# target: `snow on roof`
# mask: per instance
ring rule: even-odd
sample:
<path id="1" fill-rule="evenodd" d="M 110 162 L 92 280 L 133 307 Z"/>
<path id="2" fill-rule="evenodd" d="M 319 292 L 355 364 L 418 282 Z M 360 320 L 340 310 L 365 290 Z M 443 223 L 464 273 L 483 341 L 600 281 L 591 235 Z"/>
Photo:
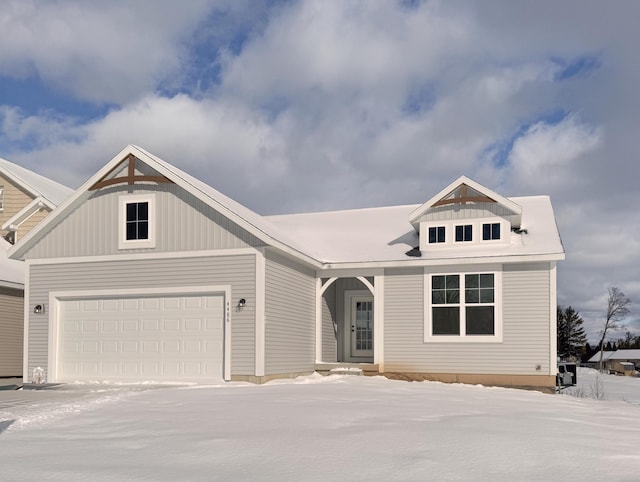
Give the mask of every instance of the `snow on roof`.
<path id="1" fill-rule="evenodd" d="M 0 173 L 5 175 L 11 180 L 29 192 L 35 197 L 41 196 L 55 205 L 59 204 L 67 198 L 73 191 L 73 190 L 57 182 L 36 173 L 2 158 L 0 158 Z"/>
<path id="2" fill-rule="evenodd" d="M 24 283 L 26 266 L 24 262 L 13 260 L 8 258 L 7 253 L 8 249 L 12 246 L 7 241 L 0 237 L 0 285 L 23 285 Z"/>
<path id="3" fill-rule="evenodd" d="M 600 361 L 600 351 L 597 352 L 597 353 L 590 358 L 587 362 L 590 363 L 596 363 Z M 603 361 L 608 361 L 611 357 L 615 352 L 613 351 L 604 351 L 603 354 Z"/>
<path id="4" fill-rule="evenodd" d="M 409 221 L 409 215 L 421 205 L 397 206 L 302 214 L 267 216 L 268 220 L 295 239 L 313 256 L 326 263 L 398 261 L 409 261 L 417 259 L 406 256 L 406 252 L 419 245 L 418 235 Z M 510 200 L 522 206 L 522 228 L 527 231 L 519 234 L 511 232 L 510 246 L 489 245 L 457 246 L 447 249 L 439 248 L 431 252 L 423 251 L 420 260 L 456 259 L 474 257 L 533 255 L 563 255 L 564 251 L 556 225 L 549 196 L 511 197 Z"/>
<path id="5" fill-rule="evenodd" d="M 619 349 L 612 354 L 610 358 L 612 360 L 640 360 L 640 349 Z"/>

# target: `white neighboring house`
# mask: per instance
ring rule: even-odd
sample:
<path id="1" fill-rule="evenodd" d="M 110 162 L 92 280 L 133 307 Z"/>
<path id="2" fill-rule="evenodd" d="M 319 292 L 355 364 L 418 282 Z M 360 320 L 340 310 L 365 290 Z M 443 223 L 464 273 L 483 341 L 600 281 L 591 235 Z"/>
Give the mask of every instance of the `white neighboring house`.
<path id="1" fill-rule="evenodd" d="M 556 263 L 565 256 L 548 196 L 507 198 L 463 176 L 422 204 L 331 212 L 268 216 L 259 215 L 174 166 L 136 146 L 125 147 L 39 225 L 11 249 L 10 257 L 28 262 L 24 374 L 43 366 L 48 382 L 171 380 L 247 380 L 257 382 L 338 368 L 360 368 L 366 372 L 422 379 L 515 386 L 554 387 L 556 378 Z"/>
<path id="2" fill-rule="evenodd" d="M 29 232 L 38 223 L 47 216 L 54 207 L 72 193 L 71 189 L 11 162 L 0 158 L 0 377 L 21 377 L 23 373 L 23 360 L 24 282 L 26 267 L 22 262 L 7 259 L 7 252 L 13 242 Z"/>

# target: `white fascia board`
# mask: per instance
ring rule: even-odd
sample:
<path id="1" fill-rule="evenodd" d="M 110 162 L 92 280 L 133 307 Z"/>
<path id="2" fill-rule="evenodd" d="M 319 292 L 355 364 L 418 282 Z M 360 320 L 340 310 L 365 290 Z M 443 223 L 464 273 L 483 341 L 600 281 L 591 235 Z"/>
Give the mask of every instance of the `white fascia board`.
<path id="1" fill-rule="evenodd" d="M 434 204 L 450 193 L 462 184 L 466 185 L 503 205 L 518 215 L 522 215 L 522 207 L 505 197 L 470 179 L 465 176 L 461 176 L 426 202 L 409 213 L 409 221 L 415 228 L 418 218 L 428 209 Z"/>
<path id="2" fill-rule="evenodd" d="M 394 261 L 343 263 L 330 263 L 325 265 L 327 272 L 332 273 L 350 269 L 400 268 L 420 267 L 431 266 L 450 265 L 454 264 L 458 265 L 484 263 L 510 263 L 533 262 L 545 262 L 565 260 L 565 253 L 550 253 L 550 254 L 507 256 L 475 257 L 463 258 L 451 258 L 431 260 L 420 260 Z M 324 277 L 324 270 L 319 272 L 318 277 Z"/>
<path id="3" fill-rule="evenodd" d="M 209 257 L 231 256 L 254 255 L 258 254 L 258 250 L 254 248 L 238 248 L 234 249 L 209 250 L 199 251 L 170 252 L 154 253 L 132 253 L 112 255 L 89 256 L 61 258 L 53 258 L 31 259 L 25 261 L 29 265 L 45 265 L 60 264 L 105 262 L 118 261 L 130 261 L 154 259 L 156 260 L 169 259 L 194 258 Z"/>
<path id="4" fill-rule="evenodd" d="M 4 230 L 11 229 L 15 226 L 18 227 L 27 220 L 34 214 L 44 207 L 51 211 L 56 207 L 50 201 L 43 197 L 39 196 L 31 201 L 30 203 L 5 222 L 0 228 Z"/>
<path id="5" fill-rule="evenodd" d="M 20 283 L 12 282 L 10 281 L 0 280 L 0 287 L 14 289 L 24 291 L 25 285 Z"/>

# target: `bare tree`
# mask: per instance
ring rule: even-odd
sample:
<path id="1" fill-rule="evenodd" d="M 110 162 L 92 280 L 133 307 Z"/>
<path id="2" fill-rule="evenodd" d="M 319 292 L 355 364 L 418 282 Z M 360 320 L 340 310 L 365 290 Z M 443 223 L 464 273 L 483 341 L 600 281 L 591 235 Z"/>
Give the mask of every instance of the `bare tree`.
<path id="1" fill-rule="evenodd" d="M 599 370 L 602 371 L 603 367 L 603 358 L 604 344 L 608 330 L 617 330 L 620 326 L 620 322 L 629 314 L 629 310 L 627 307 L 631 302 L 620 289 L 612 285 L 608 290 L 607 313 L 604 327 L 602 331 L 602 336 L 599 344 L 600 348 Z"/>

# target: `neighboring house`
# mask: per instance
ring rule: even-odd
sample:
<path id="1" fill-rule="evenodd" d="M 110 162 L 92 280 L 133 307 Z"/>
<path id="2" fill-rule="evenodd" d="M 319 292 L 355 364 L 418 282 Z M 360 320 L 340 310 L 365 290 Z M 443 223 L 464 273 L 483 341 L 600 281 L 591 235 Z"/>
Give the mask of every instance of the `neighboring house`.
<path id="1" fill-rule="evenodd" d="M 261 216 L 159 158 L 135 146 L 127 146 L 10 251 L 11 258 L 28 260 L 27 361 L 25 373 L 42 366 L 50 383 L 83 380 L 247 380 L 257 382 L 353 364 L 371 371 L 420 379 L 553 388 L 556 378 L 556 262 L 565 257 L 548 196 L 506 198 L 463 176 L 423 204 L 307 214 Z"/>
<path id="2" fill-rule="evenodd" d="M 26 266 L 21 262 L 7 259 L 7 252 L 14 240 L 25 235 L 53 209 L 56 205 L 73 192 L 68 188 L 15 164 L 0 158 L 0 377 L 21 377 L 23 373 L 23 358 L 24 282 Z"/>
<path id="3" fill-rule="evenodd" d="M 608 370 L 613 370 L 617 372 L 629 371 L 622 369 L 621 363 L 630 363 L 634 365 L 635 368 L 640 367 L 640 349 L 619 349 L 615 351 L 603 351 L 603 369 Z M 600 358 L 600 352 L 598 352 L 590 358 L 586 363 L 598 369 Z"/>
<path id="4" fill-rule="evenodd" d="M 7 252 L 11 245 L 5 240 L 0 237 L 0 378 L 21 378 L 23 373 L 23 331 L 24 309 L 24 288 L 25 266 L 23 262 L 7 259 Z"/>
<path id="5" fill-rule="evenodd" d="M 40 222 L 59 204 L 74 191 L 54 181 L 8 161 L 0 157 L 0 236 L 13 244 L 16 240 L 25 235 Z"/>

